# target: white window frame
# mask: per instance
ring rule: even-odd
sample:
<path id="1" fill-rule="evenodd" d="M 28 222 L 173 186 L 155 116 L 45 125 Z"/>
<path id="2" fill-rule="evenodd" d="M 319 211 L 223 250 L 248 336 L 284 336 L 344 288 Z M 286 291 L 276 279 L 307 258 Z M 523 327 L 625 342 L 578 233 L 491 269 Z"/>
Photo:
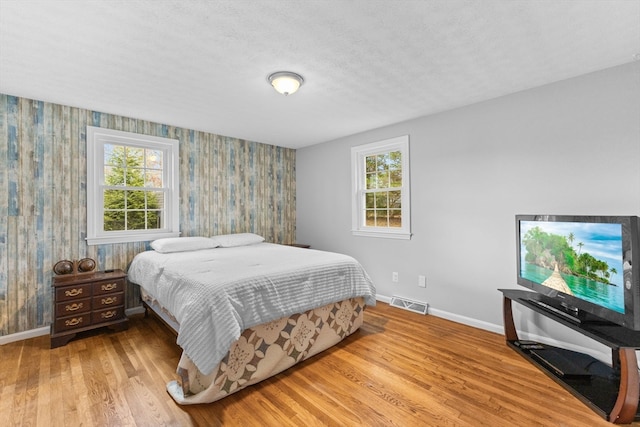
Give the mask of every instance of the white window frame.
<path id="1" fill-rule="evenodd" d="M 179 236 L 179 140 L 95 127 L 87 126 L 87 244 L 92 245 L 155 240 L 161 238 Z M 104 167 L 104 144 L 112 144 L 159 150 L 163 151 L 163 187 L 166 196 L 163 223 L 163 229 L 143 230 L 104 231 L 104 201 L 102 195 L 102 191 L 105 184 Z"/>
<path id="2" fill-rule="evenodd" d="M 351 147 L 352 177 L 352 235 L 361 236 L 409 240 L 411 236 L 410 202 L 409 135 L 401 136 L 363 145 Z M 402 227 L 374 227 L 366 225 L 365 216 L 365 203 L 366 171 L 365 158 L 370 155 L 387 153 L 400 150 L 402 158 L 402 186 L 398 188 L 401 192 L 401 201 Z"/>

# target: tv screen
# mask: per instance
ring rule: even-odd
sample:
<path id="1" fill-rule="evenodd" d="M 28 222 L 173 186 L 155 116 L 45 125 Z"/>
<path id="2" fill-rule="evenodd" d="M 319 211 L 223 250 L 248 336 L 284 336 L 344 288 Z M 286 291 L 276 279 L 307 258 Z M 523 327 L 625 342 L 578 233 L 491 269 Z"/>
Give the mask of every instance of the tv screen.
<path id="1" fill-rule="evenodd" d="M 580 319 L 580 310 L 631 329 L 640 330 L 640 286 L 637 273 L 632 270 L 632 253 L 638 251 L 638 217 L 603 217 L 540 215 L 517 215 L 518 283 L 546 296 L 554 307 L 560 307 Z"/>

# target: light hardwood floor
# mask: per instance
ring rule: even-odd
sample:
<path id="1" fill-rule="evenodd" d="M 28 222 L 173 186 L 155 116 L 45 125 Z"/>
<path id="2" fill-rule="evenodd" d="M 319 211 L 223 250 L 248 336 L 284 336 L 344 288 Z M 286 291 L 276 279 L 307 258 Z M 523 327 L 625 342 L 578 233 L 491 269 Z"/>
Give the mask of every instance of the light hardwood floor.
<path id="1" fill-rule="evenodd" d="M 367 307 L 363 328 L 337 346 L 275 377 L 212 404 L 189 406 L 176 405 L 165 390 L 165 383 L 175 378 L 174 373 L 180 354 L 173 335 L 154 318 L 134 317 L 125 332 L 95 331 L 51 351 L 48 336 L 0 346 L 0 425 L 56 426 L 326 426 L 604 426 L 611 425 L 505 345 L 503 336 L 465 326 L 435 317 L 416 314 L 379 303 L 376 307 Z"/>

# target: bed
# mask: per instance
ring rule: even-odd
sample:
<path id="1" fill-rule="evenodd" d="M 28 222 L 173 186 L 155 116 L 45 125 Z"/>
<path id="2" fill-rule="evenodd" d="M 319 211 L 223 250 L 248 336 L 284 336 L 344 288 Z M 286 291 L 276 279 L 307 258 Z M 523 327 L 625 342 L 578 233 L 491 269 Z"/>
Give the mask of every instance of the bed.
<path id="1" fill-rule="evenodd" d="M 276 374 L 329 348 L 357 330 L 362 324 L 365 305 L 375 305 L 375 288 L 361 265 L 353 258 L 342 254 L 268 243 L 260 236 L 250 233 L 223 236 L 163 239 L 152 243 L 152 250 L 138 254 L 129 266 L 127 279 L 140 286 L 144 306 L 154 311 L 177 333 L 177 343 L 183 350 L 177 369 L 179 379 L 166 384 L 169 393 L 178 404 L 196 404 L 213 402 Z"/>

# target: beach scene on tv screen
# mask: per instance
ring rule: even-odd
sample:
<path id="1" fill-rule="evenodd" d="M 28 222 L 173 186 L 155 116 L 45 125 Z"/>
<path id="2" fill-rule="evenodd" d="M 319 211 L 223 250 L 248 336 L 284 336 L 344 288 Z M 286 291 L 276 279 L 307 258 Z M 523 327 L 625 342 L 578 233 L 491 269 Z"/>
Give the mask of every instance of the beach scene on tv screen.
<path id="1" fill-rule="evenodd" d="M 624 314 L 623 260 L 622 229 L 621 224 L 566 222 L 520 221 L 520 240 L 521 248 L 520 273 L 523 278 L 573 296 Z"/>

